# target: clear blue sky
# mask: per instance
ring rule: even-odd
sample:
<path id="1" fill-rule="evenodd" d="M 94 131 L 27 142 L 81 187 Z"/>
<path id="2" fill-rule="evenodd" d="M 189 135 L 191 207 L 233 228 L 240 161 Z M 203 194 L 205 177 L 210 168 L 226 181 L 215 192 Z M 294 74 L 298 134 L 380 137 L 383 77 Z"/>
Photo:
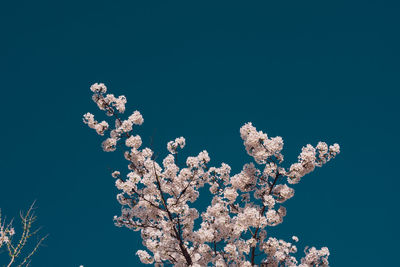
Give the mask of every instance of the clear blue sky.
<path id="1" fill-rule="evenodd" d="M 126 168 L 122 153 L 107 154 L 101 151 L 99 136 L 82 124 L 81 115 L 89 111 L 101 116 L 90 98 L 89 86 L 95 82 L 105 82 L 113 93 L 127 95 L 127 110 L 140 110 L 146 121 L 139 130 L 147 146 L 151 135 L 155 140 L 155 148 L 165 154 L 165 142 L 182 135 L 187 139 L 186 152 L 193 155 L 206 148 L 214 164 L 229 163 L 236 172 L 251 159 L 246 154 L 239 135 L 239 126 L 248 121 L 272 136 L 281 135 L 285 142 L 286 165 L 294 162 L 302 146 L 323 141 L 340 143 L 342 151 L 338 158 L 307 176 L 297 185 L 295 197 L 286 204 L 288 214 L 283 224 L 272 231 L 277 238 L 289 239 L 294 234 L 300 237 L 299 251 L 306 245 L 329 246 L 331 266 L 391 266 L 397 261 L 399 233 L 398 197 L 399 177 L 397 170 L 399 146 L 399 21 L 400 5 L 395 1 L 218 1 L 69 1 L 4 1 L 0 7 L 0 70 L 1 92 L 0 208 L 9 217 L 15 217 L 36 198 L 38 206 L 39 223 L 50 236 L 33 260 L 32 266 L 139 266 L 135 251 L 142 247 L 139 234 L 113 225 L 112 218 L 120 212 L 110 170 Z"/>

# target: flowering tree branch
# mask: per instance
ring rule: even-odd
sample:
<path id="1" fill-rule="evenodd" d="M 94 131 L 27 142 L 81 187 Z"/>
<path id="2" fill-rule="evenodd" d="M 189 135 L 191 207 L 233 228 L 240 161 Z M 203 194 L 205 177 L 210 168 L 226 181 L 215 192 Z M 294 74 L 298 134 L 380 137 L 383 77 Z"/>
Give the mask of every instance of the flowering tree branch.
<path id="1" fill-rule="evenodd" d="M 175 234 L 175 236 L 178 240 L 180 249 L 185 258 L 186 262 L 189 266 L 193 264 L 192 263 L 191 257 L 188 252 L 182 240 L 181 233 L 181 227 L 179 219 L 179 214 L 177 215 L 178 231 L 175 226 L 176 225 L 173 225 L 173 230 Z M 161 197 L 162 203 L 165 211 L 167 212 L 169 220 L 173 223 L 174 223 L 174 220 L 170 211 L 169 210 L 165 200 L 163 191 L 162 190 L 159 178 L 155 170 L 156 170 L 155 166 L 153 161 L 153 164 L 155 173 L 157 188 Z"/>
<path id="2" fill-rule="evenodd" d="M 143 118 L 139 111 L 135 111 L 126 120 L 122 120 L 118 114 L 124 113 L 127 100 L 124 96 L 117 97 L 107 93 L 106 85 L 96 83 L 90 88 L 93 93 L 92 98 L 100 110 L 104 110 L 109 117 L 113 117 L 115 127 L 111 130 L 107 121 L 97 122 L 91 113 L 85 113 L 83 122 L 102 136 L 110 129 L 110 136 L 102 144 L 103 150 L 109 152 L 116 150 L 118 142 L 124 140 L 127 150 L 123 154 L 128 163 L 129 172 L 124 179 L 119 170 L 111 174 L 116 180 L 116 186 L 121 192 L 116 197 L 122 208 L 122 215 L 114 217 L 115 224 L 120 227 L 126 227 L 135 231 L 140 231 L 145 246 L 148 250 L 138 250 L 137 254 L 143 263 L 159 266 L 168 263 L 178 266 L 206 266 L 210 264 L 217 266 L 253 266 L 257 264 L 264 266 L 328 266 L 329 251 L 325 246 L 319 250 L 314 247 L 306 248 L 304 257 L 299 262 L 292 254 L 298 251 L 293 243 L 267 236 L 266 228 L 281 224 L 287 211 L 281 204 L 294 196 L 294 189 L 288 186 L 299 182 L 302 177 L 331 160 L 341 151 L 338 144 L 329 146 L 324 142 L 319 142 L 316 146 L 306 145 L 298 156 L 298 160 L 287 169 L 282 166 L 283 158 L 283 139 L 279 137 L 269 137 L 249 123 L 242 126 L 239 132 L 247 152 L 255 162 L 244 164 L 242 172 L 232 175 L 230 166 L 224 163 L 219 167 L 209 167 L 210 158 L 207 151 L 202 151 L 197 156 L 187 157 L 185 167 L 179 167 L 177 161 L 178 148 L 183 149 L 186 141 L 182 136 L 166 144 L 169 154 L 162 161 L 162 165 L 156 162 L 153 151 L 149 148 L 140 148 L 142 144 L 141 136 L 133 134 L 133 126 L 143 124 Z M 213 196 L 211 203 L 201 215 L 189 205 L 199 198 L 199 188 L 208 187 Z M 200 226 L 195 229 L 195 221 L 201 219 Z M 298 238 L 293 236 L 293 242 L 298 242 Z M 255 259 L 261 255 L 265 256 L 260 260 Z M 262 253 L 256 255 L 256 248 Z"/>
<path id="3" fill-rule="evenodd" d="M 22 254 L 26 254 L 21 260 L 18 266 L 27 266 L 31 263 L 31 258 L 37 251 L 40 246 L 43 242 L 48 236 L 48 234 L 38 239 L 34 247 L 30 252 L 25 249 L 29 238 L 37 235 L 41 228 L 36 229 L 32 229 L 32 224 L 36 221 L 36 217 L 33 210 L 35 202 L 34 202 L 25 214 L 21 212 L 20 213 L 21 222 L 23 230 L 21 236 L 17 242 L 13 242 L 13 238 L 15 235 L 15 231 L 12 225 L 13 221 L 12 220 L 6 225 L 5 219 L 2 221 L 0 212 L 0 248 L 5 246 L 8 252 L 9 258 L 10 260 L 6 267 L 17 265 L 17 260 Z"/>

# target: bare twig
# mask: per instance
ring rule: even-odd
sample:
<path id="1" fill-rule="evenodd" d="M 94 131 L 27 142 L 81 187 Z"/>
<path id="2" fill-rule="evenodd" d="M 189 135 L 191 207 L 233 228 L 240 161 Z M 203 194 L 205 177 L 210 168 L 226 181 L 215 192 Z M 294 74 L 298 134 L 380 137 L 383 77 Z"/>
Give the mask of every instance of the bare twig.
<path id="1" fill-rule="evenodd" d="M 32 251 L 26 250 L 26 245 L 29 239 L 37 234 L 42 228 L 32 229 L 32 224 L 36 221 L 36 217 L 34 213 L 35 204 L 36 202 L 34 201 L 26 213 L 20 212 L 20 215 L 22 227 L 23 230 L 19 239 L 15 245 L 13 242 L 12 237 L 14 234 L 14 229 L 12 226 L 13 219 L 9 224 L 6 225 L 5 222 L 1 223 L 1 213 L 0 216 L 0 225 L 1 229 L 4 233 L 8 233 L 9 239 L 5 242 L 6 246 L 9 256 L 10 260 L 6 267 L 10 267 L 15 265 L 20 266 L 29 266 L 31 261 L 32 256 L 37 252 L 39 247 L 48 236 L 48 235 L 41 237 L 34 247 Z M 17 260 L 23 254 L 27 255 L 21 258 L 21 262 L 17 265 Z"/>

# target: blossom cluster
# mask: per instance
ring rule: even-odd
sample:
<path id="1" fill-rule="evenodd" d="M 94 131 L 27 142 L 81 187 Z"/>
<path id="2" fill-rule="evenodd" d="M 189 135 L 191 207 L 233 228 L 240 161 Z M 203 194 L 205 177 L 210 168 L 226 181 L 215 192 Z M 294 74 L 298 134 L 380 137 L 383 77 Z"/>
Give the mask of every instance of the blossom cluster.
<path id="1" fill-rule="evenodd" d="M 15 232 L 14 228 L 11 225 L 11 224 L 6 225 L 5 221 L 2 222 L 1 219 L 1 213 L 0 215 L 0 248 L 4 245 L 6 245 L 10 243 L 12 236 L 14 236 Z"/>
<path id="2" fill-rule="evenodd" d="M 241 127 L 240 134 L 247 152 L 255 161 L 246 163 L 238 174 L 231 174 L 231 167 L 225 163 L 218 167 L 209 166 L 210 158 L 206 150 L 187 158 L 183 167 L 176 162 L 178 148 L 184 148 L 186 141 L 182 136 L 167 143 L 168 154 L 162 161 L 162 165 L 155 161 L 153 149 L 142 147 L 142 138 L 134 132 L 133 125 L 142 125 L 143 116 L 137 110 L 124 121 L 119 117 L 125 110 L 126 98 L 106 95 L 107 89 L 105 85 L 97 83 L 91 86 L 92 98 L 100 109 L 113 118 L 114 122 L 109 124 L 105 122 L 98 123 L 90 113 L 84 114 L 84 122 L 102 136 L 108 129 L 111 135 L 102 144 L 103 149 L 108 152 L 116 150 L 117 143 L 124 138 L 126 147 L 124 156 L 128 163 L 128 173 L 124 177 L 119 170 L 112 173 L 117 189 L 121 191 L 116 197 L 121 206 L 121 215 L 114 217 L 115 224 L 120 227 L 126 227 L 135 231 L 140 231 L 143 243 L 147 250 L 138 250 L 137 255 L 142 263 L 162 266 L 167 263 L 179 266 L 251 266 L 257 264 L 264 266 L 328 266 L 329 249 L 325 248 L 318 250 L 314 247 L 305 250 L 305 256 L 299 261 L 292 255 L 298 251 L 294 244 L 268 236 L 266 229 L 281 224 L 286 214 L 286 209 L 282 204 L 294 196 L 294 189 L 290 186 L 299 182 L 302 177 L 331 160 L 341 151 L 338 143 L 330 146 L 320 141 L 315 147 L 309 144 L 303 147 L 297 161 L 288 168 L 281 166 L 284 158 L 282 152 L 284 143 L 281 137 L 270 137 L 255 128 L 250 122 Z M 212 193 L 211 204 L 201 213 L 190 205 L 199 198 L 199 190 L 205 186 Z M 109 129 L 108 125 L 115 125 L 114 129 Z M 294 242 L 298 241 L 298 237 L 293 237 Z"/>
<path id="3" fill-rule="evenodd" d="M 141 125 L 143 122 L 143 118 L 139 111 L 135 111 L 125 120 L 121 120 L 118 115 L 124 113 L 127 100 L 125 96 L 119 96 L 118 98 L 111 94 L 104 95 L 107 91 L 107 87 L 102 83 L 95 83 L 90 88 L 93 93 L 92 100 L 96 103 L 100 110 L 106 111 L 107 116 L 114 116 L 115 118 L 114 125 L 115 123 L 115 128 L 110 133 L 110 137 L 105 140 L 102 144 L 104 151 L 110 152 L 115 150 L 117 142 L 122 138 L 128 136 L 133 129 L 133 125 Z M 105 120 L 99 123 L 94 119 L 94 115 L 90 113 L 86 113 L 83 117 L 83 122 L 96 131 L 100 135 L 104 135 L 104 132 L 109 129 L 109 125 Z M 136 145 L 139 141 L 136 139 L 132 138 L 126 141 L 128 146 L 131 145 Z"/>

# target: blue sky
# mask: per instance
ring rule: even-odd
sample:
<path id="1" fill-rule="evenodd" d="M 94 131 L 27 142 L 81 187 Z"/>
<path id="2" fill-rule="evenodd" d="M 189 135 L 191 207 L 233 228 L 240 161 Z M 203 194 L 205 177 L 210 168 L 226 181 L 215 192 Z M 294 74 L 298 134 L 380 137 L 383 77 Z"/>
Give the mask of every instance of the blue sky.
<path id="1" fill-rule="evenodd" d="M 147 146 L 153 136 L 155 149 L 165 154 L 167 141 L 183 135 L 188 141 L 184 152 L 192 156 L 205 148 L 215 166 L 225 161 L 236 171 L 252 160 L 246 154 L 239 135 L 239 128 L 248 121 L 271 136 L 281 135 L 285 142 L 284 154 L 288 165 L 295 160 L 303 145 L 324 141 L 341 145 L 342 153 L 333 161 L 304 178 L 295 188 L 296 194 L 286 205 L 288 213 L 284 223 L 270 232 L 278 238 L 288 239 L 293 235 L 300 236 L 299 251 L 306 245 L 329 246 L 331 266 L 392 266 L 396 259 L 399 223 L 397 189 L 400 184 L 397 168 L 399 145 L 398 107 L 399 91 L 399 4 L 394 1 L 272 1 L 246 3 L 237 1 L 215 2 L 176 1 L 172 3 L 152 1 L 20 1 L 0 4 L 1 41 L 0 45 L 1 109 L 2 119 L 0 135 L 3 141 L 0 159 L 0 208 L 9 218 L 17 216 L 20 209 L 26 209 L 35 198 L 37 202 L 38 223 L 50 236 L 33 260 L 32 266 L 140 266 L 134 251 L 142 247 L 138 233 L 115 227 L 111 219 L 120 212 L 110 170 L 126 168 L 122 152 L 104 153 L 100 147 L 101 139 L 82 123 L 82 115 L 89 111 L 101 117 L 90 97 L 89 86 L 95 82 L 104 82 L 114 94 L 128 97 L 127 110 L 140 110 L 146 122 L 138 130 Z"/>

